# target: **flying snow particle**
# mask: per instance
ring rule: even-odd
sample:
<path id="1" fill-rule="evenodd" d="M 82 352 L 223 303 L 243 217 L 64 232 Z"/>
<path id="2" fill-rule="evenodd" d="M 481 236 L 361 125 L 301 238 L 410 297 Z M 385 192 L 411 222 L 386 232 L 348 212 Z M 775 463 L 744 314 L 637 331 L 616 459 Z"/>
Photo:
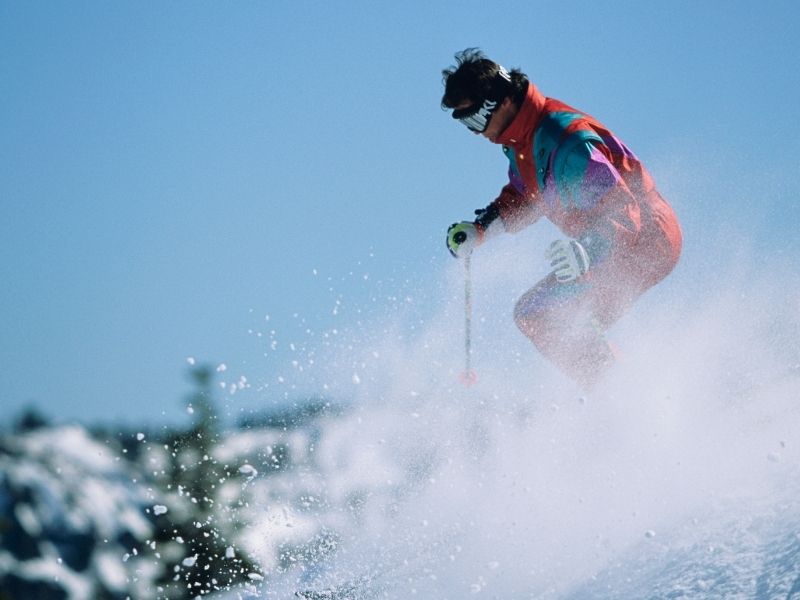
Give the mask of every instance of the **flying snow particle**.
<path id="1" fill-rule="evenodd" d="M 357 373 L 354 373 L 352 377 L 352 380 L 353 384 L 358 385 L 361 383 L 361 380 Z"/>
<path id="2" fill-rule="evenodd" d="M 263 581 L 263 576 L 257 573 L 253 572 L 252 573 L 248 573 L 248 577 L 250 580 L 257 581 Z"/>
<path id="3" fill-rule="evenodd" d="M 235 549 L 231 546 L 230 546 L 226 548 L 225 557 L 229 559 L 231 559 L 235 558 Z"/>
<path id="4" fill-rule="evenodd" d="M 258 471 L 250 464 L 244 464 L 239 468 L 239 472 L 244 475 L 250 480 L 254 479 L 258 475 Z"/>
<path id="5" fill-rule="evenodd" d="M 145 438 L 145 434 L 140 432 L 141 433 L 137 433 L 136 438 L 139 441 L 143 441 Z"/>
<path id="6" fill-rule="evenodd" d="M 197 560 L 198 556 L 194 554 L 194 556 L 183 559 L 182 564 L 182 565 L 186 567 L 190 567 L 194 566 Z"/>
<path id="7" fill-rule="evenodd" d="M 195 365 L 196 361 L 194 357 L 187 357 L 186 360 L 189 365 Z"/>
<path id="8" fill-rule="evenodd" d="M 217 372 L 223 372 L 227 370 L 227 365 L 224 363 L 222 363 L 218 365 L 216 369 Z"/>
<path id="9" fill-rule="evenodd" d="M 654 538 L 656 535 L 655 531 L 651 530 L 647 530 L 645 533 L 645 537 L 650 538 Z"/>
<path id="10" fill-rule="evenodd" d="M 165 514 L 168 512 L 168 508 L 166 506 L 162 505 L 156 505 L 153 507 L 153 511 L 155 515 L 160 515 Z"/>
<path id="11" fill-rule="evenodd" d="M 476 594 L 480 593 L 485 588 L 486 584 L 486 580 L 481 576 L 479 576 L 477 582 L 470 584 L 470 591 L 472 594 Z"/>

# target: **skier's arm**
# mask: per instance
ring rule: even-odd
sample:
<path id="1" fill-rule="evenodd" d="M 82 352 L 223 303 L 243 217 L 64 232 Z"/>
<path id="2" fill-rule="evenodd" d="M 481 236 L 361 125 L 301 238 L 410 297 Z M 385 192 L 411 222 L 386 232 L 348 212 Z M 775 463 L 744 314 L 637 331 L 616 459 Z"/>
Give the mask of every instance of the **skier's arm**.
<path id="1" fill-rule="evenodd" d="M 519 193 L 510 182 L 502 188 L 500 195 L 485 208 L 474 211 L 477 217 L 471 222 L 465 221 L 451 225 L 448 230 L 447 241 L 447 246 L 453 256 L 457 257 L 469 253 L 487 240 L 503 232 L 515 233 L 535 222 L 541 217 L 541 213 L 538 209 L 539 204 L 534 199 L 528 198 Z"/>
<path id="2" fill-rule="evenodd" d="M 498 231 L 505 231 L 511 233 L 515 233 L 534 223 L 541 217 L 541 213 L 538 209 L 538 202 L 519 193 L 513 185 L 510 183 L 503 187 L 499 196 L 484 209 L 476 211 L 477 217 L 475 221 L 476 225 L 487 231 L 492 228 Z"/>

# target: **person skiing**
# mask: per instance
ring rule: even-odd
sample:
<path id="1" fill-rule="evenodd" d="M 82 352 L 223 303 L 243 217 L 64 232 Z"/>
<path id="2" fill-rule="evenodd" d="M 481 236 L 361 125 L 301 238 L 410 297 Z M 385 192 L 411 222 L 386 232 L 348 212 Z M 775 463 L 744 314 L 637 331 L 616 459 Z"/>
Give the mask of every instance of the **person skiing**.
<path id="1" fill-rule="evenodd" d="M 447 230 L 447 246 L 454 257 L 464 257 L 501 231 L 515 233 L 545 217 L 561 230 L 566 239 L 554 240 L 545 253 L 553 270 L 520 298 L 514 309 L 514 322 L 542 354 L 583 387 L 590 390 L 616 358 L 604 333 L 642 293 L 665 278 L 677 264 L 682 246 L 682 231 L 673 209 L 657 191 L 653 179 L 637 157 L 612 132 L 594 118 L 554 98 L 545 97 L 518 68 L 511 71 L 488 59 L 479 49 L 470 48 L 455 54 L 456 64 L 442 71 L 445 90 L 440 104 L 470 130 L 501 146 L 509 162 L 509 182 L 486 208 L 475 211 L 476 219 L 452 224 Z"/>

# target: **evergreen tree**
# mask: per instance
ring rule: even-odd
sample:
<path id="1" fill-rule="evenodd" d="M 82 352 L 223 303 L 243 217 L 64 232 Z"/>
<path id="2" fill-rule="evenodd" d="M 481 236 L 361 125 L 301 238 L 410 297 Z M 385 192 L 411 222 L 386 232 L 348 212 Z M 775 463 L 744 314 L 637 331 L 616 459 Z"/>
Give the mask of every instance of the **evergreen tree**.
<path id="1" fill-rule="evenodd" d="M 160 585 L 169 591 L 169 598 L 186 597 L 191 598 L 249 582 L 248 575 L 259 570 L 249 558 L 234 550 L 235 542 L 232 538 L 239 524 L 229 507 L 220 506 L 216 498 L 219 486 L 229 478 L 242 476 L 235 470 L 214 460 L 214 448 L 220 439 L 220 424 L 214 401 L 212 368 L 202 364 L 191 369 L 190 375 L 196 389 L 189 399 L 193 422 L 188 431 L 170 433 L 165 445 L 171 449 L 171 468 L 163 484 L 171 505 L 168 513 L 158 516 L 159 540 L 172 548 Z M 176 542 L 184 550 L 180 553 L 174 551 Z"/>

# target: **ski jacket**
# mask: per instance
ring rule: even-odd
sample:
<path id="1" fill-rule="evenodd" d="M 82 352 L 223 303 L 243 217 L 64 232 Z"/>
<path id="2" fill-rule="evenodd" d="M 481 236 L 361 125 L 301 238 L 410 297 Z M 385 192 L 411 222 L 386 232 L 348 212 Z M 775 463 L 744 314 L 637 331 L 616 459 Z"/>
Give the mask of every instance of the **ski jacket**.
<path id="1" fill-rule="evenodd" d="M 642 261 L 664 262 L 659 279 L 672 269 L 680 254 L 681 240 L 680 226 L 672 209 L 657 191 L 650 175 L 635 155 L 610 131 L 594 118 L 557 100 L 543 96 L 533 84 L 529 84 L 527 94 L 514 120 L 497 139 L 509 161 L 509 182 L 484 213 L 490 219 L 498 215 L 506 231 L 516 232 L 543 217 L 547 218 L 569 237 L 579 240 L 585 248 L 593 265 L 616 262 L 634 254 Z M 489 225 L 478 217 L 478 225 Z"/>

